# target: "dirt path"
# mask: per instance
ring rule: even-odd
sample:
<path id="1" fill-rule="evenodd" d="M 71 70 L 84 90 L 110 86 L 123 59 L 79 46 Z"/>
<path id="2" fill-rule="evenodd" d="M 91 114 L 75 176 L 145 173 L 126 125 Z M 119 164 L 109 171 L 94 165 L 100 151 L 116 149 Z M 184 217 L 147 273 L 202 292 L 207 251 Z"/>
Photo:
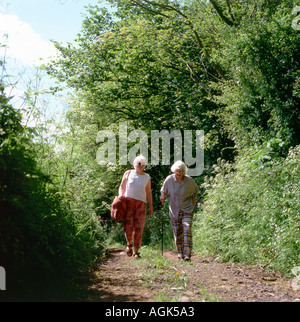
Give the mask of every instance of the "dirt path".
<path id="1" fill-rule="evenodd" d="M 283 278 L 277 274 L 266 273 L 260 268 L 228 263 L 220 263 L 211 258 L 201 258 L 195 255 L 191 263 L 178 261 L 175 252 L 164 252 L 164 257 L 159 256 L 158 260 L 150 260 L 145 257 L 137 260 L 126 256 L 124 249 L 110 248 L 106 259 L 93 267 L 92 278 L 87 281 L 75 297 L 77 301 L 124 302 L 133 302 L 182 301 L 198 302 L 209 301 L 260 302 L 276 302 L 283 301 L 287 302 L 300 301 L 300 291 L 296 292 L 292 288 L 290 279 Z"/>

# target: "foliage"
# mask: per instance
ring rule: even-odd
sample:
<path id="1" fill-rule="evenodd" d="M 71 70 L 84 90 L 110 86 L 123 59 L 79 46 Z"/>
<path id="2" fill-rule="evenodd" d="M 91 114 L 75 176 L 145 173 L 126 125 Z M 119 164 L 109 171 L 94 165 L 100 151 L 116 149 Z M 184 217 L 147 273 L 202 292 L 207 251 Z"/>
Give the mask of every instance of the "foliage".
<path id="1" fill-rule="evenodd" d="M 0 101 L 1 105 L 0 126 L 0 186 L 1 192 L 0 205 L 1 211 L 0 236 L 1 242 L 0 246 L 1 264 L 7 270 L 10 284 L 17 287 L 30 286 L 31 291 L 39 287 L 43 287 L 44 283 L 55 277 L 55 282 L 59 281 L 61 277 L 71 276 L 91 263 L 102 250 L 100 230 L 96 221 L 93 222 L 92 217 L 87 221 L 68 209 L 67 202 L 63 200 L 64 196 L 48 175 L 43 173 L 36 161 L 35 146 L 32 140 L 32 135 L 30 130 L 21 124 L 21 115 L 10 105 L 1 88 Z"/>
<path id="2" fill-rule="evenodd" d="M 84 29 L 76 41 L 77 45 L 70 45 L 64 47 L 56 42 L 56 47 L 61 53 L 61 58 L 47 67 L 48 72 L 59 80 L 65 82 L 71 87 L 80 92 L 81 99 L 85 104 L 81 106 L 88 113 L 92 113 L 93 122 L 98 123 L 101 129 L 124 120 L 129 120 L 132 127 L 146 131 L 157 129 L 165 129 L 171 132 L 174 129 L 185 130 L 203 129 L 207 135 L 207 161 L 222 153 L 226 145 L 233 145 L 221 128 L 216 105 L 206 84 L 219 74 L 202 52 L 202 47 L 193 34 L 191 26 L 187 25 L 184 11 L 179 17 L 175 10 L 168 9 L 167 19 L 164 13 L 159 13 L 154 16 L 147 11 L 140 10 L 139 6 L 133 9 L 131 1 L 120 1 L 114 3 L 117 7 L 117 11 L 113 14 L 96 6 L 89 9 L 90 16 L 86 18 L 83 24 Z"/>
<path id="3" fill-rule="evenodd" d="M 230 33 L 230 39 L 226 36 L 226 47 L 223 52 L 226 59 L 222 62 L 231 69 L 230 79 L 218 87 L 224 94 L 217 98 L 219 103 L 226 106 L 224 115 L 226 124 L 231 137 L 235 138 L 235 142 L 238 147 L 252 146 L 274 138 L 282 139 L 289 146 L 299 145 L 299 110 L 300 102 L 295 87 L 298 83 L 299 71 L 299 59 L 297 53 L 300 46 L 300 34 L 291 29 L 291 6 L 286 3 L 277 7 L 275 13 L 268 17 L 264 11 L 259 18 L 246 20 L 238 29 Z"/>
<path id="4" fill-rule="evenodd" d="M 299 242 L 300 235 L 299 226 L 300 222 L 299 211 L 299 184 L 300 180 L 299 173 L 299 162 L 300 154 L 299 147 L 291 148 L 286 158 L 271 158 L 270 154 L 274 153 L 274 149 L 269 146 L 268 150 L 264 147 L 253 149 L 250 154 L 241 155 L 234 166 L 221 161 L 215 167 L 215 178 L 206 182 L 207 193 L 202 211 L 198 214 L 198 218 L 195 230 L 197 248 L 204 252 L 214 253 L 224 260 L 230 260 L 239 261 L 272 267 L 284 273 L 290 273 L 290 269 L 299 264 L 300 247 Z"/>

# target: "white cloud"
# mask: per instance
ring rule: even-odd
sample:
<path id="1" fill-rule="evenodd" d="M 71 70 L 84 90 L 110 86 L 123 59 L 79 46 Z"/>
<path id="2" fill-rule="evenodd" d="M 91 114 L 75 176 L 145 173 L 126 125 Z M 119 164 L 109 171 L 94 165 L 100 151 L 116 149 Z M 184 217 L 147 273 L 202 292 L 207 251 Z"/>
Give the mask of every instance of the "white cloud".
<path id="1" fill-rule="evenodd" d="M 55 56 L 56 50 L 52 43 L 41 38 L 40 35 L 33 30 L 30 25 L 20 20 L 17 16 L 8 14 L 4 14 L 0 12 L 0 44 L 7 44 L 8 48 L 6 54 L 9 57 L 14 58 L 26 64 L 33 65 L 40 65 L 44 62 L 51 57 Z M 4 34 L 8 34 L 8 39 L 5 39 Z M 43 61 L 40 61 L 42 57 Z"/>

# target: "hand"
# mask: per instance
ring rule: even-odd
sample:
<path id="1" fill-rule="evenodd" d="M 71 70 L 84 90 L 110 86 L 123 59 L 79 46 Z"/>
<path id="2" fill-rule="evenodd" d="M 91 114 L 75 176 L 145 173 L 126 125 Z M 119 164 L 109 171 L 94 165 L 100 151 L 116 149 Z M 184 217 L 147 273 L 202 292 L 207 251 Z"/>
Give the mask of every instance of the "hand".
<path id="1" fill-rule="evenodd" d="M 148 213 L 149 217 L 151 217 L 153 213 L 153 207 L 149 207 Z"/>
<path id="2" fill-rule="evenodd" d="M 161 197 L 160 200 L 162 205 L 164 205 L 165 199 L 165 197 Z"/>

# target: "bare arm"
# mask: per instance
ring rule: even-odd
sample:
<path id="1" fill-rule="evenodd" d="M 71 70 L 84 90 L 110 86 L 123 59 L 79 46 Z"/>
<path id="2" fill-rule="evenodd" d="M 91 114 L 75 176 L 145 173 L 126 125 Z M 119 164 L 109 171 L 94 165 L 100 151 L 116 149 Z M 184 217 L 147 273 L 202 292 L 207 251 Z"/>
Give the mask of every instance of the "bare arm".
<path id="1" fill-rule="evenodd" d="M 127 171 L 126 171 L 123 176 L 122 179 L 121 183 L 119 187 L 119 191 L 118 193 L 119 197 L 122 196 L 124 196 L 126 188 L 127 176 Z"/>
<path id="2" fill-rule="evenodd" d="M 145 189 L 146 191 L 146 193 L 147 201 L 149 205 L 149 216 L 152 216 L 153 212 L 153 200 L 151 188 L 151 180 L 150 178 L 147 184 Z"/>
<path id="3" fill-rule="evenodd" d="M 165 198 L 166 194 L 162 191 L 161 192 L 160 200 L 162 205 L 164 204 L 165 200 Z"/>

